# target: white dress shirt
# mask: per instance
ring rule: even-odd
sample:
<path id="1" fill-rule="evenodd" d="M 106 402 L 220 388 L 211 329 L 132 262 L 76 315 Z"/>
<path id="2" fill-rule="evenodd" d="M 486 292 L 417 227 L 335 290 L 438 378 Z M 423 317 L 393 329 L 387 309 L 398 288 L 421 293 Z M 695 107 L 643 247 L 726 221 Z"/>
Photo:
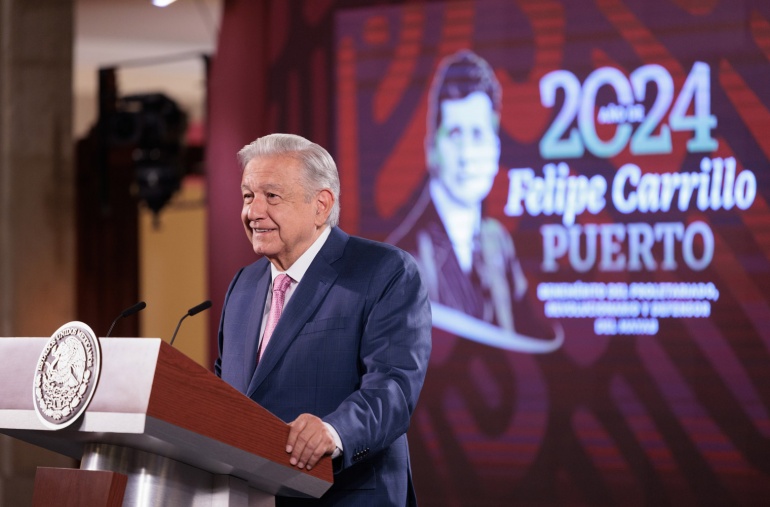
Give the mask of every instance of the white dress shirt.
<path id="1" fill-rule="evenodd" d="M 473 207 L 459 206 L 447 193 L 443 186 L 435 180 L 431 180 L 429 188 L 432 200 L 449 238 L 459 264 L 463 272 L 469 274 L 472 268 L 474 239 L 480 229 L 481 217 L 481 204 Z"/>

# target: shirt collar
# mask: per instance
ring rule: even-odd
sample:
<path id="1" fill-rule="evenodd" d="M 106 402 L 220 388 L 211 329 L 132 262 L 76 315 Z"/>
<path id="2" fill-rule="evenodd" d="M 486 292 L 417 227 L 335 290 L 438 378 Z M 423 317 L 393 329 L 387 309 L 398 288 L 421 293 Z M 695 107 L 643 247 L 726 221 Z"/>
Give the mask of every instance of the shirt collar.
<path id="1" fill-rule="evenodd" d="M 309 268 L 312 262 L 329 237 L 332 228 L 327 225 L 320 235 L 302 255 L 284 272 L 291 277 L 294 282 L 299 283 L 306 272 Z M 282 273 L 270 262 L 271 270 L 271 280 L 274 281 L 277 276 Z"/>
<path id="2" fill-rule="evenodd" d="M 480 204 L 471 208 L 457 205 L 448 195 L 442 185 L 433 178 L 430 184 L 430 194 L 437 212 L 443 224 L 454 250 L 458 261 L 463 271 L 468 273 L 472 266 L 472 260 L 474 239 L 480 230 L 481 214 Z"/>

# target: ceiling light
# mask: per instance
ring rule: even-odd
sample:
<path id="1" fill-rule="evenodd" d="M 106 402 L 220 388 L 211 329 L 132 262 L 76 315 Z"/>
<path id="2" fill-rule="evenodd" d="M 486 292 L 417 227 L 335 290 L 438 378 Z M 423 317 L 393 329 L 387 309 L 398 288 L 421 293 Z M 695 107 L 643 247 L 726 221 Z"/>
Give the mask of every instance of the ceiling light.
<path id="1" fill-rule="evenodd" d="M 152 0 L 152 4 L 157 7 L 165 7 L 176 1 L 177 0 Z"/>

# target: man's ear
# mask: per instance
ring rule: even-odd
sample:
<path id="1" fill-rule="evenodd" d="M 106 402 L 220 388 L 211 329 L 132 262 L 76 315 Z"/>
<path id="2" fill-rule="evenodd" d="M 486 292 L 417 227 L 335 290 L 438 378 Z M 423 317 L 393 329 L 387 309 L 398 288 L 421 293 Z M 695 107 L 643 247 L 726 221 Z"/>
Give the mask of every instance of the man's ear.
<path id="1" fill-rule="evenodd" d="M 316 207 L 316 218 L 315 222 L 317 226 L 324 224 L 331 212 L 335 200 L 332 192 L 328 189 L 322 189 L 317 193 L 315 201 Z"/>

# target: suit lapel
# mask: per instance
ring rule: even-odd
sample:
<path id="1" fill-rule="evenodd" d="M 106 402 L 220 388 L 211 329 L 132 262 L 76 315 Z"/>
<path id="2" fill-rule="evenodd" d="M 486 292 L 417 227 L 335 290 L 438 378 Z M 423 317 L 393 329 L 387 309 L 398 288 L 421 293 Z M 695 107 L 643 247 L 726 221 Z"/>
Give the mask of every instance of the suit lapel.
<path id="1" fill-rule="evenodd" d="M 253 377 L 257 361 L 257 349 L 259 341 L 263 313 L 268 290 L 270 289 L 271 277 L 270 264 L 266 262 L 266 268 L 255 274 L 255 279 L 245 285 L 248 287 L 255 287 L 255 289 L 248 294 L 251 299 L 249 304 L 248 317 L 246 323 L 243 337 L 244 343 L 243 342 L 244 353 L 242 357 L 244 362 L 242 370 L 245 375 L 243 387 L 247 387 Z"/>
<path id="2" fill-rule="evenodd" d="M 246 394 L 251 396 L 274 368 L 304 326 L 322 302 L 339 274 L 332 264 L 341 257 L 348 235 L 335 227 L 326 242 L 312 262 L 285 308 L 281 317 L 274 331 L 269 344 L 257 366 Z"/>

